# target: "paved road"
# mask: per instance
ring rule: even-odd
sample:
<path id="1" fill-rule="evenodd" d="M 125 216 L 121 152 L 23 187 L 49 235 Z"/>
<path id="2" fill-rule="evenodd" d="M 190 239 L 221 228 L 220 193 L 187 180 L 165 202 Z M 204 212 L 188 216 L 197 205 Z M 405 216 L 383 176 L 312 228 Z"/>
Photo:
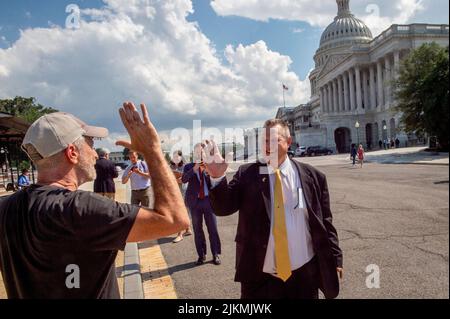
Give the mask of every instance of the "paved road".
<path id="1" fill-rule="evenodd" d="M 328 176 L 335 225 L 338 231 L 344 253 L 345 278 L 342 282 L 340 298 L 449 298 L 449 177 L 448 166 L 403 165 L 370 163 L 362 169 L 354 168 L 344 163 L 318 167 Z M 223 245 L 223 263 L 220 267 L 209 263 L 199 267 L 195 266 L 196 255 L 192 236 L 177 244 L 172 244 L 170 238 L 160 240 L 162 250 L 167 262 L 179 298 L 239 298 L 239 284 L 233 282 L 235 257 L 233 240 L 236 232 L 237 214 L 233 216 L 219 219 L 219 229 Z M 380 267 L 380 289 L 370 289 L 366 288 L 366 267 L 372 263 Z"/>

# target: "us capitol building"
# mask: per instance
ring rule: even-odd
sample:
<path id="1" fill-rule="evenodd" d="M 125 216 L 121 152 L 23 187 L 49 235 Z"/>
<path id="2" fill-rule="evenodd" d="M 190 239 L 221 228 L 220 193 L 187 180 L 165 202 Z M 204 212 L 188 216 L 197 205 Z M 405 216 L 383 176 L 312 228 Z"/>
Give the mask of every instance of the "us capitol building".
<path id="1" fill-rule="evenodd" d="M 391 82 L 397 75 L 400 62 L 409 52 L 425 43 L 435 42 L 443 46 L 449 46 L 449 25 L 421 24 L 399 25 L 394 24 L 374 39 L 367 25 L 351 13 L 348 0 L 337 0 L 338 12 L 334 20 L 323 32 L 318 49 L 314 57 L 315 69 L 310 73 L 311 97 L 309 103 L 293 107 L 283 107 L 278 110 L 276 117 L 288 121 L 295 144 L 307 147 L 317 145 L 328 147 L 340 153 L 349 152 L 351 144 L 360 142 L 364 147 L 377 148 L 380 140 L 399 139 L 402 145 L 415 138 L 406 134 L 399 129 L 400 114 L 394 111 L 395 101 L 391 87 Z M 249 154 L 254 154 L 258 130 L 252 129 L 245 132 L 244 140 Z"/>

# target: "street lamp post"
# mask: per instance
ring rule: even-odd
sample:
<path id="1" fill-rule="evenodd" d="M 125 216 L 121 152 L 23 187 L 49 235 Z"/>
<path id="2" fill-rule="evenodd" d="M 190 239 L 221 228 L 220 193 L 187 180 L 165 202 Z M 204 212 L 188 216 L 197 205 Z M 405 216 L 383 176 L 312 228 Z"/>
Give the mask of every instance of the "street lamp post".
<path id="1" fill-rule="evenodd" d="M 359 138 L 359 133 L 360 123 L 357 121 L 356 120 L 355 127 L 357 131 L 357 141 L 358 147 L 360 143 Z"/>

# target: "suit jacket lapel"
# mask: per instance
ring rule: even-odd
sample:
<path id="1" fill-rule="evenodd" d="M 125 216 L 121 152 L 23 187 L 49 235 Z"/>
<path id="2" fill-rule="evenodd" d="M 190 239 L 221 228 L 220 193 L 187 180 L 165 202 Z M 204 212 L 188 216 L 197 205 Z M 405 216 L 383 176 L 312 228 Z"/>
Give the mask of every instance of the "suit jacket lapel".
<path id="1" fill-rule="evenodd" d="M 271 203 L 270 188 L 269 173 L 265 174 L 261 173 L 263 171 L 258 171 L 257 173 L 259 185 L 261 191 L 265 206 L 267 215 L 269 219 L 270 222 L 271 219 Z M 258 170 L 262 170 L 267 169 L 266 165 L 260 165 L 258 169 Z"/>

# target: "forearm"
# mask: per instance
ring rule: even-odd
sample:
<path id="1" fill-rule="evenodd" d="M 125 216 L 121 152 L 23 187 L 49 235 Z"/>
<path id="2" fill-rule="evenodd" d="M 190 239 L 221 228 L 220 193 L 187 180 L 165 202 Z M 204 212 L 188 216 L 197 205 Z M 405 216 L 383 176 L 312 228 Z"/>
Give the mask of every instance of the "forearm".
<path id="1" fill-rule="evenodd" d="M 211 201 L 215 215 L 220 216 L 228 216 L 233 214 L 239 210 L 238 185 L 237 181 L 234 180 L 228 184 L 226 177 L 223 177 L 221 181 L 216 185 L 213 186 L 209 193 Z"/>
<path id="2" fill-rule="evenodd" d="M 146 178 L 150 179 L 151 177 L 150 173 L 140 172 L 138 172 L 139 175 Z"/>
<path id="3" fill-rule="evenodd" d="M 174 221 L 176 223 L 189 223 L 189 219 L 178 184 L 171 170 L 161 152 L 150 152 L 144 154 L 144 158 L 148 164 L 154 193 L 155 201 L 154 211 L 159 214 Z"/>

